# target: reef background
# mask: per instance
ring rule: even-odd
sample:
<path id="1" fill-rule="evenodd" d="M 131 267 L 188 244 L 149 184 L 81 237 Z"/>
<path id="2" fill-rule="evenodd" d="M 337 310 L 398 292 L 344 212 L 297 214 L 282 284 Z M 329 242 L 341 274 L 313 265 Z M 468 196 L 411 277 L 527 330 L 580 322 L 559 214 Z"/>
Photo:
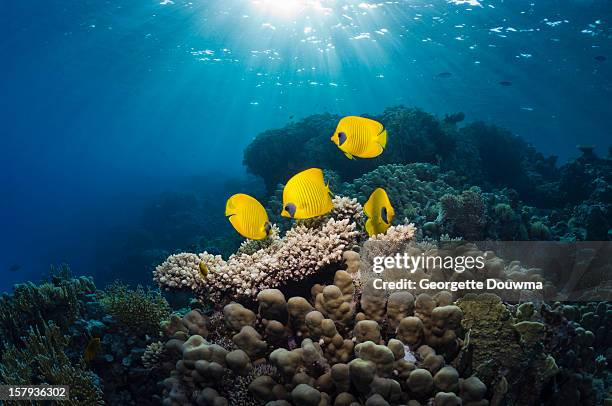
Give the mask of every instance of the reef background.
<path id="1" fill-rule="evenodd" d="M 82 2 L 71 4 L 54 0 L 44 6 L 28 0 L 8 3 L 0 16 L 2 68 L 0 79 L 0 230 L 0 382 L 14 384 L 71 384 L 74 405 L 264 405 L 271 406 L 382 405 L 437 406 L 610 405 L 612 394 L 611 304 L 610 261 L 589 263 L 577 284 L 581 294 L 575 302 L 501 299 L 494 294 L 373 292 L 368 260 L 401 248 L 417 253 L 437 251 L 437 241 L 610 241 L 612 237 L 612 152 L 610 144 L 612 93 L 610 2 L 451 1 L 435 3 L 408 1 L 376 3 L 359 2 L 241 1 Z M 295 172 L 313 166 L 322 167 L 335 195 L 332 214 L 295 224 L 279 217 L 283 183 Z M 350 161 L 328 140 L 339 118 L 347 114 L 361 114 L 381 120 L 389 131 L 388 149 L 377 159 Z M 446 281 L 469 277 L 543 282 L 546 293 L 564 299 L 557 283 L 569 275 L 561 266 L 543 270 L 493 255 L 481 273 L 460 276 L 434 269 L 414 276 Z M 263 242 L 242 241 L 223 216 L 226 198 L 239 191 L 254 195 L 266 206 L 275 225 L 273 236 Z M 363 232 L 362 205 L 375 187 L 385 187 L 396 210 L 395 224 L 386 234 L 369 239 Z M 478 248 L 469 244 L 463 249 L 477 254 Z"/>
<path id="2" fill-rule="evenodd" d="M 478 6 L 450 3 L 409 2 L 366 8 L 351 3 L 345 11 L 334 7 L 328 17 L 312 9 L 292 16 L 254 7 L 250 2 L 224 1 L 176 1 L 129 4 L 118 0 L 69 4 L 54 0 L 43 11 L 34 0 L 7 3 L 1 16 L 3 65 L 0 77 L 2 137 L 0 152 L 0 226 L 0 254 L 1 290 L 9 290 L 14 282 L 38 279 L 49 264 L 66 262 L 100 280 L 111 280 L 114 272 L 144 282 L 149 271 L 140 263 L 118 270 L 111 263 L 126 250 L 116 241 L 139 241 L 142 211 L 159 201 L 161 193 L 206 192 L 215 197 L 219 189 L 209 179 L 244 178 L 243 151 L 256 134 L 291 123 L 313 114 L 379 114 L 393 105 L 415 106 L 438 116 L 463 111 L 467 122 L 482 120 L 501 126 L 533 145 L 545 155 L 559 155 L 559 165 L 580 155 L 576 144 L 594 144 L 600 157 L 605 156 L 610 130 L 611 85 L 609 5 L 606 0 L 563 2 L 487 1 Z M 296 152 L 310 149 L 293 141 L 287 148 Z M 5 272 L 14 264 L 22 265 L 20 272 Z M 161 248 L 188 248 L 183 242 Z M 227 186 L 224 197 L 236 189 Z"/>

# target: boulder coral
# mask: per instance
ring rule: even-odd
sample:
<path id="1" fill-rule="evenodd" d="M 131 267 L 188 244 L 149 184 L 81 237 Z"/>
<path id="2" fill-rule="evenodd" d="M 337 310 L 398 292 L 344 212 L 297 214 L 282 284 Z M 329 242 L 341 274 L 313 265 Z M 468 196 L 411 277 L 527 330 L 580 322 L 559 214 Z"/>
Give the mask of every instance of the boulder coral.
<path id="1" fill-rule="evenodd" d="M 605 336 L 602 327 L 612 313 L 606 305 L 576 307 L 559 305 L 552 307 L 527 303 L 514 307 L 505 303 L 495 294 L 457 294 L 452 292 L 424 293 L 395 292 L 378 296 L 364 284 L 364 290 L 357 289 L 352 273 L 337 269 L 333 284 L 312 286 L 310 297 L 286 297 L 282 291 L 273 288 L 260 291 L 252 309 L 235 302 L 223 307 L 223 325 L 216 337 L 174 333 L 166 343 L 178 360 L 164 383 L 165 404 L 257 404 L 280 405 L 401 405 L 473 405 L 528 404 L 549 397 L 554 383 L 552 378 L 577 379 L 570 371 L 579 366 L 561 351 L 571 341 L 573 354 L 580 353 L 581 369 L 589 359 L 594 373 L 603 367 L 596 362 L 598 337 L 580 326 L 586 326 Z M 597 396 L 592 379 L 582 383 L 586 388 L 576 396 L 572 405 L 586 404 Z M 235 394 L 231 382 L 240 382 L 240 395 Z M 506 272 L 497 262 L 489 272 Z M 360 263 L 359 254 L 353 251 L 349 257 Z M 209 380 L 211 373 L 217 374 L 223 379 Z M 566 316 L 581 322 L 568 322 Z"/>
<path id="2" fill-rule="evenodd" d="M 177 362 L 163 382 L 164 404 L 284 404 L 295 405 L 390 404 L 424 404 L 437 398 L 441 402 L 456 398 L 464 401 L 485 402 L 486 388 L 477 376 L 463 376 L 453 365 L 456 354 L 445 351 L 449 343 L 456 343 L 455 349 L 462 346 L 461 309 L 442 300 L 440 306 L 424 297 L 415 299 L 412 295 L 396 295 L 393 300 L 410 302 L 401 306 L 381 304 L 380 320 L 370 319 L 361 309 L 351 277 L 347 272 L 338 269 L 333 284 L 313 290 L 315 296 L 285 298 L 282 292 L 274 289 L 262 290 L 256 298 L 257 312 L 236 303 L 229 303 L 223 310 L 229 341 L 187 332 L 187 316 L 168 324 L 166 348 L 175 355 Z M 244 392 L 239 397 L 243 403 L 231 403 L 236 397 L 231 382 L 249 382 L 240 386 Z M 277 323 L 285 335 L 271 334 L 268 327 L 272 323 Z M 262 365 L 271 372 L 255 376 L 252 372 Z M 421 303 L 434 303 L 423 307 Z"/>

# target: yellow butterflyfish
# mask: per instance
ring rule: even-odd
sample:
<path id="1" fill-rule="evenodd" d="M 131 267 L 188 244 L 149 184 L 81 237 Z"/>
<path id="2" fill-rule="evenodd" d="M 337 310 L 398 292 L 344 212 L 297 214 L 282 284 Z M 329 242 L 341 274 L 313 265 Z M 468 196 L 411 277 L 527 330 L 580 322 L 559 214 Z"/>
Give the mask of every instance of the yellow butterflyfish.
<path id="1" fill-rule="evenodd" d="M 235 194 L 228 199 L 226 205 L 225 215 L 238 233 L 246 238 L 254 240 L 260 240 L 266 238 L 271 231 L 271 227 L 266 210 L 257 199 L 245 194 Z"/>
<path id="2" fill-rule="evenodd" d="M 347 116 L 340 120 L 334 133 L 331 139 L 346 156 L 351 160 L 355 156 L 361 158 L 373 158 L 379 156 L 383 151 L 386 146 L 387 140 L 387 132 L 383 124 L 374 120 L 362 117 L 354 116 Z"/>
<path id="3" fill-rule="evenodd" d="M 282 216 L 297 219 L 306 219 L 324 215 L 330 212 L 333 207 L 329 187 L 325 183 L 322 170 L 318 168 L 310 168 L 295 175 L 287 182 L 283 191 L 283 209 L 281 213 Z"/>
<path id="4" fill-rule="evenodd" d="M 385 233 L 388 228 L 389 228 L 395 214 L 395 213 L 387 194 L 385 190 L 381 188 L 377 188 L 370 196 L 364 207 L 364 211 L 368 218 L 365 225 L 366 230 L 369 236 Z"/>

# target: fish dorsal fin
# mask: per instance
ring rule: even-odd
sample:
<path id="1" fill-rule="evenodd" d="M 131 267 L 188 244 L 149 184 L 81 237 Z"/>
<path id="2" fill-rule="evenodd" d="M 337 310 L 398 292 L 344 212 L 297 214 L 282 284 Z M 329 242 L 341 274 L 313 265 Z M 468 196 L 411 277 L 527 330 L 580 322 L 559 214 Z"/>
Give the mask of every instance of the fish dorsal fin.
<path id="1" fill-rule="evenodd" d="M 363 205 L 364 211 L 368 218 L 372 218 L 373 217 L 374 209 L 373 195 L 371 195 L 367 202 Z"/>
<path id="2" fill-rule="evenodd" d="M 225 212 L 225 216 L 228 217 L 232 216 L 236 214 L 236 208 L 232 199 L 232 197 L 227 200 L 226 205 Z"/>
<path id="3" fill-rule="evenodd" d="M 319 182 L 324 184 L 324 177 L 322 169 L 318 168 L 311 168 L 302 172 L 302 175 L 307 178 L 311 181 L 316 183 L 320 183 Z"/>
<path id="4" fill-rule="evenodd" d="M 239 193 L 232 196 L 227 200 L 225 214 L 227 216 L 238 214 L 239 208 L 242 203 L 250 203 L 251 200 L 255 200 L 250 195 Z"/>

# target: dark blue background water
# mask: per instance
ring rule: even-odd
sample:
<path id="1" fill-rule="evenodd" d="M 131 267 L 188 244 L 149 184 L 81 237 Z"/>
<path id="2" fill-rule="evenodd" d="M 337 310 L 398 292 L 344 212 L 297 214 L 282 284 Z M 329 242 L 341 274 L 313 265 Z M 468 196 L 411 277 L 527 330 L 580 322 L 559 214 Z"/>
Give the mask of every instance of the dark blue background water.
<path id="1" fill-rule="evenodd" d="M 189 175 L 204 175 L 194 187 L 223 190 L 223 180 L 243 175 L 242 150 L 257 133 L 303 116 L 326 111 L 341 114 L 377 113 L 395 104 L 415 105 L 435 114 L 464 111 L 468 120 L 488 120 L 506 127 L 534 144 L 540 150 L 566 159 L 576 154 L 575 144 L 595 144 L 604 149 L 609 144 L 612 76 L 611 3 L 607 1 L 483 1 L 478 5 L 413 1 L 392 3 L 288 1 L 298 7 L 288 10 L 281 0 L 243 1 L 177 1 L 161 4 L 157 1 L 85 1 L 79 2 L 23 0 L 3 3 L 0 15 L 0 257 L 1 291 L 24 279 L 38 279 L 51 263 L 67 261 L 81 273 L 101 273 L 99 250 L 121 236 L 114 231 L 128 228 L 140 215 L 143 206 L 162 191 L 178 187 L 190 189 Z M 148 269 L 127 269 L 119 271 L 147 274 Z M 9 272 L 11 264 L 21 264 L 21 271 Z M 286 148 L 301 148 L 288 139 Z"/>

